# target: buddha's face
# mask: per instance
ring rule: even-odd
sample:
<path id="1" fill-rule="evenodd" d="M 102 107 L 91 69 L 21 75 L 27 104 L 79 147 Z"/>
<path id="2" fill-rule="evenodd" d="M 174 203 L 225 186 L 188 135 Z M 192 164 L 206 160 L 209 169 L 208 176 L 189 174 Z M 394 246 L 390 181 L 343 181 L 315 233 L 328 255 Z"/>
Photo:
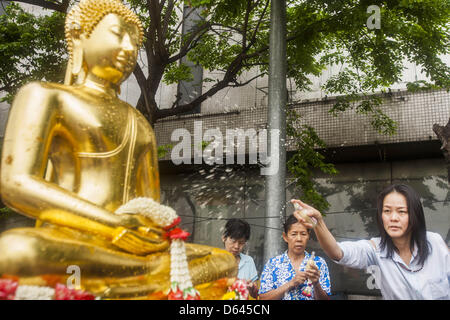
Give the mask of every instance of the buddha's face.
<path id="1" fill-rule="evenodd" d="M 121 16 L 112 13 L 105 16 L 97 25 L 93 30 L 89 37 L 81 35 L 81 45 L 83 49 L 83 55 L 88 71 L 88 75 L 92 74 L 102 79 L 118 85 L 126 79 L 130 75 L 134 68 L 137 60 L 139 37 L 139 30 L 136 25 L 126 22 Z"/>

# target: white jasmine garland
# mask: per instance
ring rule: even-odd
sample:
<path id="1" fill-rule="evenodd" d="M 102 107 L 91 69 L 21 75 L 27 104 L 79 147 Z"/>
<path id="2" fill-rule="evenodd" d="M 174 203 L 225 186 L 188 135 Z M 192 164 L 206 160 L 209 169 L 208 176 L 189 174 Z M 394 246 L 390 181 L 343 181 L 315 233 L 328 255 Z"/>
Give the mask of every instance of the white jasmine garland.
<path id="1" fill-rule="evenodd" d="M 55 292 L 54 288 L 39 286 L 21 285 L 17 287 L 15 294 L 15 300 L 53 300 Z"/>
<path id="2" fill-rule="evenodd" d="M 163 227 L 167 227 L 178 217 L 174 209 L 170 207 L 161 204 L 157 202 L 150 198 L 139 197 L 134 199 L 133 199 L 118 208 L 114 213 L 121 214 L 140 214 L 145 216 L 149 218 L 159 225 Z"/>
<path id="3" fill-rule="evenodd" d="M 171 282 L 175 282 L 179 285 L 179 289 L 183 291 L 192 287 L 193 287 L 188 269 L 188 265 L 186 257 L 184 242 L 178 239 L 174 239 L 172 243 L 171 248 Z"/>

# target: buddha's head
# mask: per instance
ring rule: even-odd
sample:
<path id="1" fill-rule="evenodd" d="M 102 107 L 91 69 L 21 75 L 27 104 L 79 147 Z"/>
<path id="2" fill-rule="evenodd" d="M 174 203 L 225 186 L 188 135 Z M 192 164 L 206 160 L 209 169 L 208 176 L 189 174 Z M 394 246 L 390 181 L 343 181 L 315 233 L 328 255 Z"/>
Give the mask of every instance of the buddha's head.
<path id="1" fill-rule="evenodd" d="M 139 18 L 119 0 L 81 0 L 79 4 L 73 7 L 67 15 L 65 26 L 65 31 L 70 57 L 66 79 L 66 84 L 71 84 L 74 75 L 77 83 L 82 83 L 87 76 L 93 76 L 118 88 L 123 81 L 130 75 L 134 68 L 137 60 L 137 55 L 143 39 L 143 29 Z"/>

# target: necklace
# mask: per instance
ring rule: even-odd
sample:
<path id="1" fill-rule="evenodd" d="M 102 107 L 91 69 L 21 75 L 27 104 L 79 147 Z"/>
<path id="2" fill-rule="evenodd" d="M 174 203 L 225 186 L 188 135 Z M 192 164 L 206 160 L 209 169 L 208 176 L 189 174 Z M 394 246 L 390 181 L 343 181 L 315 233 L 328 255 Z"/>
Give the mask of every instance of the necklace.
<path id="1" fill-rule="evenodd" d="M 419 268 L 421 269 L 416 270 L 412 270 L 408 268 L 402 264 L 400 263 L 396 263 L 398 264 L 405 270 L 409 271 L 410 272 L 414 272 L 412 273 L 418 272 L 422 270 L 424 266 L 424 264 L 421 264 L 423 265 Z"/>

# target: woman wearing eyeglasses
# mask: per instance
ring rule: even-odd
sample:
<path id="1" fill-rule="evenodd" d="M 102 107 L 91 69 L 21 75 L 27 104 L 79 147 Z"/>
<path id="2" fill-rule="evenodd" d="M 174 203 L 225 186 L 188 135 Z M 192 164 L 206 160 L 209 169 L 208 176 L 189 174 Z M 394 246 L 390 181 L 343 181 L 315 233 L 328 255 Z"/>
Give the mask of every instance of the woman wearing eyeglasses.
<path id="1" fill-rule="evenodd" d="M 227 221 L 222 237 L 223 242 L 226 250 L 235 256 L 238 267 L 238 273 L 237 278 L 248 281 L 248 289 L 251 296 L 255 298 L 257 297 L 257 287 L 256 282 L 258 279 L 258 275 L 254 261 L 252 257 L 242 253 L 245 246 L 250 237 L 250 226 L 246 221 L 239 219 L 231 219 Z"/>

